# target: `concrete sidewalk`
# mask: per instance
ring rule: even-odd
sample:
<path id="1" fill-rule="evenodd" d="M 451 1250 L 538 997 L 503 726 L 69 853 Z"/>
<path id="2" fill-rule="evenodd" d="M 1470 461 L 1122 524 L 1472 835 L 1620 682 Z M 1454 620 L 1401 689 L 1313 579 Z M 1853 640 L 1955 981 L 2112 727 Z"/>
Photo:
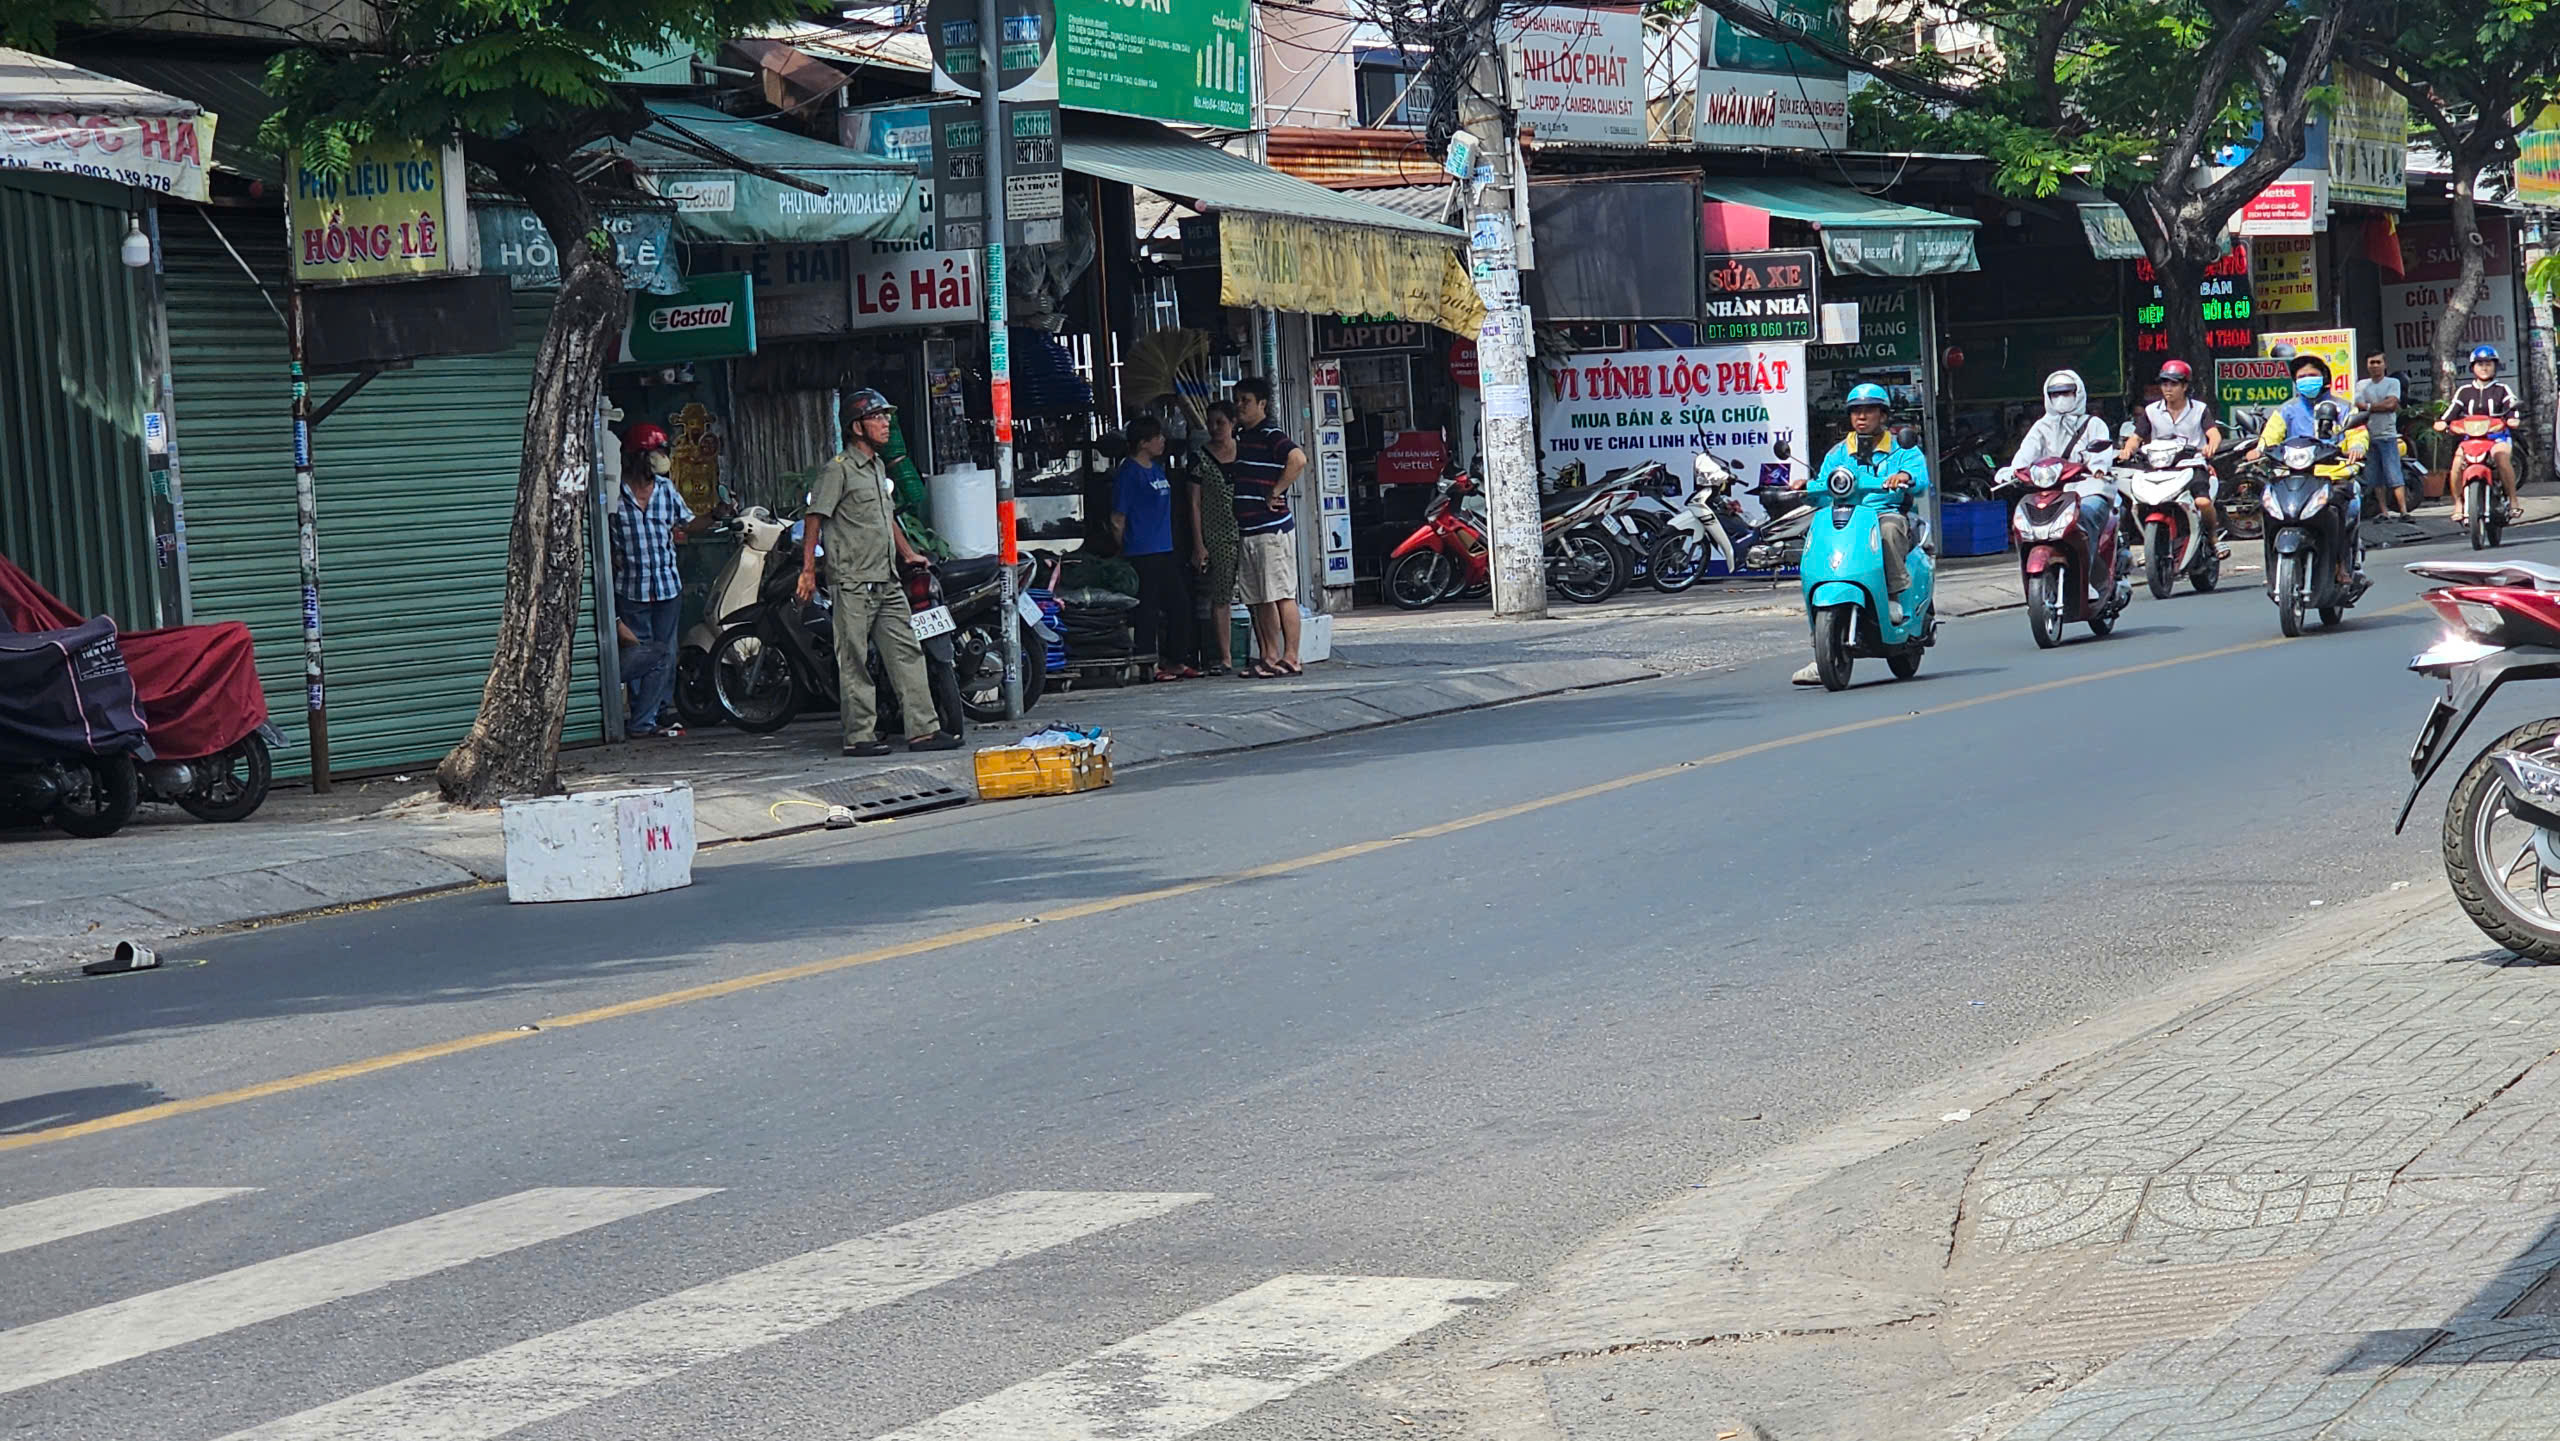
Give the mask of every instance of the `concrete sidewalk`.
<path id="1" fill-rule="evenodd" d="M 2150 1016 L 2104 1019 L 1722 1176 L 1592 1242 L 1485 1340 L 1453 1387 L 1493 1434 L 1643 1441 L 1943 1436 L 1979 1441 L 2160 1441 L 2249 1436 L 2396 1441 L 2560 1435 L 2560 1094 L 2554 977 L 2490 946 L 2441 892 L 2409 889 L 2344 908 L 2277 948 L 2153 1004 Z M 2087 1062 L 2069 1062 L 2068 1051 L 2183 1007 L 2187 1013 Z M 2245 989 L 2197 1008 L 2192 990 L 2238 980 Z"/>

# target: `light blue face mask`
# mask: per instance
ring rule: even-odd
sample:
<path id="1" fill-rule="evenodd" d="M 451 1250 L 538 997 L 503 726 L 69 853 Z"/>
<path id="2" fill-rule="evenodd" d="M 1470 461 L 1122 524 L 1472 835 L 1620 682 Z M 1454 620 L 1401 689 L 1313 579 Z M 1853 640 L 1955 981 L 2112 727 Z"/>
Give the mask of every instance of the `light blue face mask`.
<path id="1" fill-rule="evenodd" d="M 2305 375 L 2297 378 L 2294 383 L 2295 394 L 2306 400 L 2314 399 L 2326 391 L 2327 385 L 2316 375 Z"/>

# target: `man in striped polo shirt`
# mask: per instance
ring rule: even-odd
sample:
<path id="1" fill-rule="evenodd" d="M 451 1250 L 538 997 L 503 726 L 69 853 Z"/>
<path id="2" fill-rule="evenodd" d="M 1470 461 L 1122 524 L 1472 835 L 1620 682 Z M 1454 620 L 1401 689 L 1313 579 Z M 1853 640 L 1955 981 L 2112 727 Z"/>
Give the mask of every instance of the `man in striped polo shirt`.
<path id="1" fill-rule="evenodd" d="M 1232 480 L 1241 551 L 1238 572 L 1238 596 L 1250 610 L 1256 638 L 1256 661 L 1244 674 L 1265 679 L 1299 675 L 1300 619 L 1297 606 L 1298 571 L 1290 493 L 1308 461 L 1305 452 L 1271 421 L 1272 390 L 1268 380 L 1250 376 L 1238 382 L 1233 393 L 1240 425 L 1236 438 L 1237 458 L 1227 469 Z"/>

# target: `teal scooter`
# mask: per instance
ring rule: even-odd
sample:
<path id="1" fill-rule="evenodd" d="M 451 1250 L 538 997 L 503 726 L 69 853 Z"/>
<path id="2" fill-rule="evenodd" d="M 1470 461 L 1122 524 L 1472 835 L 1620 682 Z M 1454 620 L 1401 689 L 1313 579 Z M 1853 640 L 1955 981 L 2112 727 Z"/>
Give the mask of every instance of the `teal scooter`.
<path id="1" fill-rule="evenodd" d="M 1922 519 L 1912 508 L 1921 484 L 1900 492 L 1886 487 L 1878 456 L 1836 465 L 1813 481 L 1810 497 L 1817 510 L 1805 542 L 1801 575 L 1817 673 L 1824 687 L 1834 692 L 1848 688 L 1856 658 L 1882 658 L 1899 680 L 1917 675 L 1924 651 L 1934 643 L 1933 566 Z M 1904 621 L 1895 624 L 1889 609 L 1878 517 L 1889 507 L 1910 515 L 1915 539 L 1907 561 L 1912 584 L 1902 598 Z M 1896 436 L 1902 450 L 1911 450 L 1915 437 L 1906 429 Z M 1914 477 L 1925 485 L 1925 470 Z"/>

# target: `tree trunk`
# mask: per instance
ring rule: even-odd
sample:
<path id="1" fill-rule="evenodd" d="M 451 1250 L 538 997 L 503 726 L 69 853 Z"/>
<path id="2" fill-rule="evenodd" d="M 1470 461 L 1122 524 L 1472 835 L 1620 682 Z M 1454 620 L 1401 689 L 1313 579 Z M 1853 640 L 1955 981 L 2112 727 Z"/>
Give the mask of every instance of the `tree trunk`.
<path id="1" fill-rule="evenodd" d="M 2171 249 L 2164 255 L 2155 255 L 2152 262 L 2165 309 L 2164 323 L 2169 353 L 2147 358 L 2144 369 L 2127 379 L 2137 392 L 2162 361 L 2175 358 L 2188 362 L 2202 382 L 2193 392 L 2198 398 L 2214 403 L 2213 367 L 2206 340 L 2206 324 L 2202 315 L 2200 293 L 2205 272 L 2220 254 L 2198 257 Z"/>
<path id="2" fill-rule="evenodd" d="M 2432 339 L 2432 358 L 2437 379 L 2437 398 L 2448 399 L 2462 372 L 2462 362 L 2455 358 L 2472 348 L 2463 338 L 2485 292 L 2486 245 L 2479 229 L 2474 192 L 2483 163 L 2474 145 L 2457 146 L 2452 157 L 2453 172 L 2448 192 L 2452 226 L 2460 254 L 2460 274 L 2448 290 L 2447 302 Z"/>
<path id="3" fill-rule="evenodd" d="M 557 755 L 564 718 L 584 580 L 596 405 L 604 369 L 628 305 L 610 248 L 589 243 L 598 230 L 593 212 L 563 163 L 503 144 L 482 159 L 523 196 L 547 226 L 561 261 L 562 282 L 538 353 L 525 428 L 501 628 L 478 715 L 467 737 L 441 762 L 437 778 L 447 801 L 484 808 L 507 796 L 558 792 Z"/>

